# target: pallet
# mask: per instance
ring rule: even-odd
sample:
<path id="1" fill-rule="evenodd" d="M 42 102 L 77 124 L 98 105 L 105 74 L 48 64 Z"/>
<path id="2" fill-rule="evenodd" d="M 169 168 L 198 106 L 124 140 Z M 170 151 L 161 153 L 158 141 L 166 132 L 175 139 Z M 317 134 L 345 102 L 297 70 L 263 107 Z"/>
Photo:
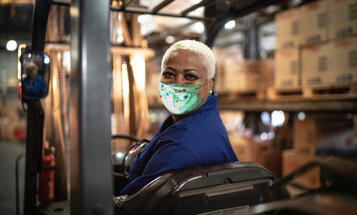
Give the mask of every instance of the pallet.
<path id="1" fill-rule="evenodd" d="M 247 90 L 243 91 L 227 92 L 218 92 L 219 98 L 227 101 L 236 100 L 261 100 L 265 99 L 265 91 L 263 90 Z"/>
<path id="2" fill-rule="evenodd" d="M 268 88 L 267 92 L 267 96 L 268 100 L 289 99 L 346 99 L 350 99 L 357 98 L 357 84 L 353 83 L 354 84 L 336 84 L 332 85 L 314 86 L 308 86 L 302 87 L 281 89 L 273 88 Z"/>
<path id="3" fill-rule="evenodd" d="M 267 89 L 267 99 L 270 100 L 274 100 L 296 98 L 302 98 L 303 96 L 303 92 L 302 88 L 272 88 L 272 87 Z"/>
<path id="4" fill-rule="evenodd" d="M 357 96 L 357 84 L 339 84 L 337 85 L 332 85 L 318 86 L 304 87 L 303 90 L 303 94 L 304 98 L 323 98 L 334 97 L 339 98 L 337 97 L 344 98 L 352 98 Z"/>

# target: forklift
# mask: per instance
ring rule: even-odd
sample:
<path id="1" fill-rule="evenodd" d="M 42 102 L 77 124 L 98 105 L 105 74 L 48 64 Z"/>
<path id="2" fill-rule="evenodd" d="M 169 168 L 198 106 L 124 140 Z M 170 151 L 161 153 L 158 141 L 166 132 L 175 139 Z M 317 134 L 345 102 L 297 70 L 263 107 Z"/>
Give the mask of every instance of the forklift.
<path id="1" fill-rule="evenodd" d="M 69 148 L 67 168 L 68 168 L 68 200 L 67 209 L 70 214 L 214 214 L 285 214 L 280 212 L 299 214 L 321 214 L 325 203 L 313 196 L 306 195 L 309 198 L 291 199 L 285 187 L 293 178 L 317 166 L 323 167 L 325 171 L 321 180 L 325 180 L 324 189 L 331 188 L 339 191 L 354 183 L 356 178 L 345 173 L 356 170 L 354 166 L 336 159 L 311 163 L 281 179 L 277 179 L 269 170 L 256 163 L 242 162 L 185 169 L 162 175 L 131 196 L 118 196 L 118 190 L 127 183 L 127 174 L 132 158 L 129 151 L 147 141 L 126 134 L 111 134 L 111 100 L 109 75 L 111 71 L 109 20 L 111 11 L 127 14 L 150 14 L 156 16 L 186 18 L 204 22 L 206 27 L 205 43 L 211 48 L 218 33 L 227 21 L 244 16 L 255 11 L 281 1 L 277 0 L 255 1 L 243 1 L 203 0 L 178 14 L 162 13 L 163 8 L 173 2 L 173 0 L 164 0 L 150 11 L 129 9 L 134 0 L 124 0 L 115 6 L 108 0 L 101 1 L 87 0 L 82 1 L 46 0 L 35 0 L 31 48 L 21 55 L 21 101 L 27 112 L 26 166 L 24 204 L 24 214 L 46 214 L 37 204 L 37 178 L 41 168 L 41 162 L 44 139 L 44 118 L 46 113 L 42 106 L 41 100 L 47 96 L 50 87 L 54 87 L 50 80 L 51 62 L 50 56 L 44 53 L 47 21 L 51 6 L 58 5 L 70 7 L 70 48 L 69 99 L 68 138 Z M 134 143 L 119 160 L 113 160 L 114 153 L 111 148 L 111 142 L 116 139 L 128 139 Z M 350 196 L 344 203 L 350 210 L 348 214 L 356 213 L 355 199 Z M 344 197 L 327 194 L 322 197 L 337 204 L 342 204 Z M 204 17 L 189 16 L 189 12 L 204 6 L 206 10 Z M 27 70 L 31 62 L 36 62 L 38 78 L 34 79 Z M 300 205 L 310 201 L 319 206 L 313 210 L 305 205 Z M 343 171 L 336 170 L 336 163 L 346 167 Z M 250 49 L 257 50 L 257 46 L 252 43 Z M 345 186 L 340 186 L 336 181 L 343 181 Z M 354 195 L 355 187 L 349 191 Z M 36 80 L 42 85 L 36 85 Z"/>

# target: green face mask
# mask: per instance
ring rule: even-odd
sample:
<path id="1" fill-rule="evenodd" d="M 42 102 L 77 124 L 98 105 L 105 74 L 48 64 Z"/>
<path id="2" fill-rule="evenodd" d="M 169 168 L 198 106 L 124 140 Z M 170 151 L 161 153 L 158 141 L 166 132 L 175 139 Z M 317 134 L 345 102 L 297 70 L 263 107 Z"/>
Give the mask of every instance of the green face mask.
<path id="1" fill-rule="evenodd" d="M 199 95 L 199 91 L 202 84 L 192 84 L 188 85 L 174 84 L 165 84 L 160 81 L 159 86 L 159 93 L 163 103 L 167 110 L 173 114 L 178 114 L 176 115 L 184 114 L 193 110 L 199 105 L 201 104 L 202 100 Z"/>

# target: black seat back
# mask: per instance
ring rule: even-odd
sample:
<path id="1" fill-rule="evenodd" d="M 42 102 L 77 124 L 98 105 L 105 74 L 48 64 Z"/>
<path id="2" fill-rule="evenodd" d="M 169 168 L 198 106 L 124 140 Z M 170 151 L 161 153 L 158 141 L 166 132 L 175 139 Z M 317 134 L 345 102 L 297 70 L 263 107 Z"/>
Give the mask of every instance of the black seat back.
<path id="1" fill-rule="evenodd" d="M 209 212 L 220 212 L 229 210 L 239 211 L 253 205 L 288 197 L 287 191 L 270 193 L 269 187 L 275 179 L 271 172 L 260 165 L 255 163 L 245 162 L 236 162 L 225 164 L 192 168 L 169 173 L 158 178 L 133 195 L 125 197 L 120 197 L 117 206 L 118 211 L 122 214 L 195 214 Z"/>

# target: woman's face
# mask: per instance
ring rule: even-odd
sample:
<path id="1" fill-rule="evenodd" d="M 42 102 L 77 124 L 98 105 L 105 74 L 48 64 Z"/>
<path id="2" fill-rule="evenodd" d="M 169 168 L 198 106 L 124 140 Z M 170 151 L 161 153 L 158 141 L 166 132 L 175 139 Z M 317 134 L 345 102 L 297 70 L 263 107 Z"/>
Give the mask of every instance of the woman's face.
<path id="1" fill-rule="evenodd" d="M 197 54 L 191 51 L 187 50 L 178 50 L 171 55 L 164 64 L 162 73 L 161 78 L 161 82 L 168 84 L 195 84 L 202 83 L 199 94 L 201 99 L 203 100 L 201 104 L 198 108 L 203 104 L 204 104 L 206 100 L 209 95 L 209 93 L 212 88 L 214 80 L 212 79 L 208 80 L 207 71 Z"/>

